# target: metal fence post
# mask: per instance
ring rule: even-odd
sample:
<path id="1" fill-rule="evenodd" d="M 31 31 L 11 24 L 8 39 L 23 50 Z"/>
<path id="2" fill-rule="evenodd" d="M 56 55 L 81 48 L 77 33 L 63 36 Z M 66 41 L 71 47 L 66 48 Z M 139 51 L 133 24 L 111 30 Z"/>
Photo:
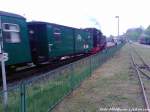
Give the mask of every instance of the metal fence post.
<path id="1" fill-rule="evenodd" d="M 26 87 L 25 89 L 25 83 L 23 81 L 20 85 L 20 91 L 21 105 L 21 112 L 26 112 L 26 93 L 25 95 L 26 89 L 25 91 Z"/>
<path id="2" fill-rule="evenodd" d="M 71 65 L 71 81 L 70 79 L 71 83 L 70 81 L 71 87 L 71 91 L 73 91 L 74 87 L 74 78 L 73 80 L 74 74 L 74 68 L 72 63 Z"/>
<path id="3" fill-rule="evenodd" d="M 91 76 L 93 71 L 92 66 L 92 57 L 94 56 L 90 56 L 90 70 Z"/>
<path id="4" fill-rule="evenodd" d="M 98 68 L 100 66 L 101 62 L 101 56 L 102 50 L 101 53 L 98 53 Z"/>

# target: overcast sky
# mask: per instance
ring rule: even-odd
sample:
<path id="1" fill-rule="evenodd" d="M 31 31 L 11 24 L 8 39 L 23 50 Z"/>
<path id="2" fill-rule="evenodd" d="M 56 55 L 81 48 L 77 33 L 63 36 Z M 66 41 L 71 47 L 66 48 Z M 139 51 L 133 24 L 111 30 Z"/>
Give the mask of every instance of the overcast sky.
<path id="1" fill-rule="evenodd" d="M 143 26 L 145 29 L 149 24 L 150 26 L 150 13 L 149 15 L 150 7 L 150 0 L 0 0 L 0 10 L 3 11 L 11 12 L 23 15 L 27 18 L 28 21 L 35 20 L 44 21 L 61 24 L 80 28 L 91 27 L 99 27 L 97 24 L 96 26 L 94 21 L 91 20 L 96 20 L 100 25 L 100 27 L 103 33 L 108 36 L 112 34 L 113 35 L 117 35 L 117 18 L 116 20 L 115 16 L 119 16 L 120 18 L 120 34 L 121 34 L 127 30 L 128 28 L 135 27 Z"/>

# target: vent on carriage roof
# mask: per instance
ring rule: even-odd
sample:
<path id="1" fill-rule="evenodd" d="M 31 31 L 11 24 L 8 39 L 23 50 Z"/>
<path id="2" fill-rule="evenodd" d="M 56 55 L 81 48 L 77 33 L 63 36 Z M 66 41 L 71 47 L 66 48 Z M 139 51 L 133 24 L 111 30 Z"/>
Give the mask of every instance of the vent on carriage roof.
<path id="1" fill-rule="evenodd" d="M 26 19 L 22 16 L 17 14 L 7 12 L 1 11 L 0 12 L 0 16 L 9 16 L 17 18 L 21 18 Z"/>

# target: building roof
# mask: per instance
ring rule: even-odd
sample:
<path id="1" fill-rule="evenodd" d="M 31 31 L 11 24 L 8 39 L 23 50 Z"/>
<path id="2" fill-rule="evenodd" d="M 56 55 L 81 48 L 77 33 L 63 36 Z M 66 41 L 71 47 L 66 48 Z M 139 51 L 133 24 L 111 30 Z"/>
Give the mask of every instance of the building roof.
<path id="1" fill-rule="evenodd" d="M 17 14 L 7 12 L 1 11 L 0 12 L 0 16 L 7 16 L 12 17 L 26 19 L 22 16 Z"/>
<path id="2" fill-rule="evenodd" d="M 60 27 L 65 27 L 73 29 L 79 29 L 77 28 L 76 28 L 68 26 L 58 24 L 54 23 L 47 22 L 39 21 L 32 21 L 27 23 L 29 24 L 27 25 L 33 25 L 37 24 L 42 25 L 43 24 L 47 24 L 55 26 L 60 26 L 58 27 L 62 26 Z"/>

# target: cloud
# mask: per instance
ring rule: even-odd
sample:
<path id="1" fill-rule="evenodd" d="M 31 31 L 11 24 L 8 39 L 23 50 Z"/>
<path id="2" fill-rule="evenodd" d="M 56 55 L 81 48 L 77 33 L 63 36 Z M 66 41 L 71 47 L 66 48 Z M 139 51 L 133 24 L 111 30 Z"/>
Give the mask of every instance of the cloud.
<path id="1" fill-rule="evenodd" d="M 145 27 L 149 26 L 150 20 L 149 9 L 149 0 L 0 0 L 0 10 L 5 11 L 17 13 L 21 15 L 25 15 L 25 16 L 29 21 L 32 20 L 38 20 L 43 21 L 52 22 L 60 24 L 78 27 L 93 27 L 95 23 L 90 21 L 90 17 L 94 18 L 100 23 L 101 29 L 104 33 L 106 35 L 111 35 L 109 34 L 117 35 L 117 22 L 115 18 L 116 15 L 120 16 L 120 31 L 121 33 L 125 32 L 128 28 L 133 27 L 137 27 L 141 25 Z"/>

